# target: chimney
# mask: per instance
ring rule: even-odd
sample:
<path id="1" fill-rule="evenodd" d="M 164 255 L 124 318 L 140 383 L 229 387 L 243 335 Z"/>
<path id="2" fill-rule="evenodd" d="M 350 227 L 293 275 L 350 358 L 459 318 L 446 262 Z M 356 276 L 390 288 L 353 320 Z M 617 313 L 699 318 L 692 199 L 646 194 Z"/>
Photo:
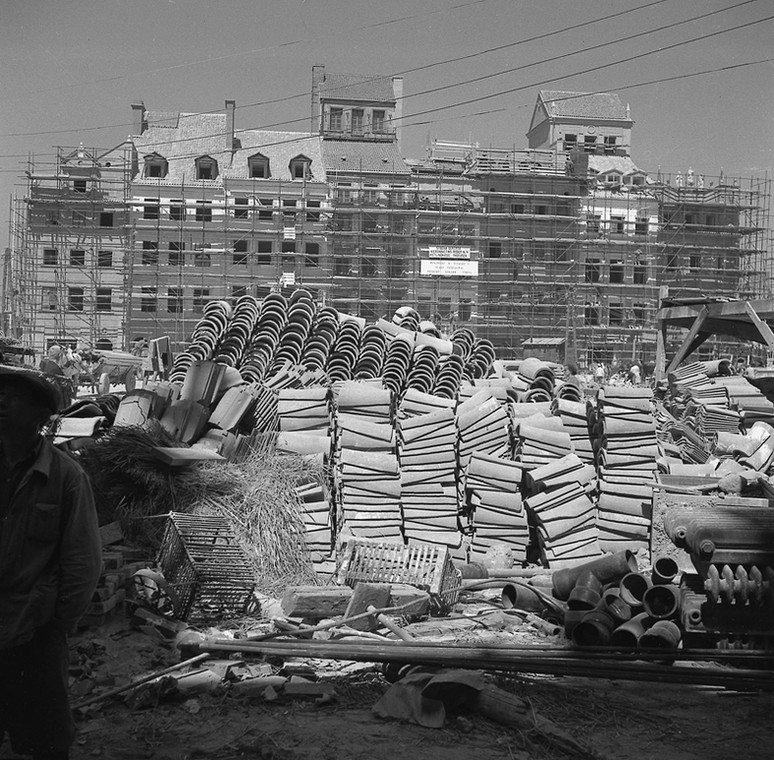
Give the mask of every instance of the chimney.
<path id="1" fill-rule="evenodd" d="M 395 142 L 400 149 L 402 127 L 403 103 L 403 77 L 392 77 L 393 92 L 396 102 L 394 114 L 395 130 Z"/>
<path id="2" fill-rule="evenodd" d="M 313 65 L 312 70 L 311 114 L 310 129 L 310 135 L 321 134 L 321 102 L 320 91 L 322 83 L 325 81 L 325 65 Z"/>
<path id="3" fill-rule="evenodd" d="M 131 106 L 133 112 L 132 131 L 132 136 L 138 136 L 142 135 L 147 127 L 147 122 L 145 118 L 145 109 L 143 101 L 139 100 L 137 103 L 133 103 Z"/>
<path id="4" fill-rule="evenodd" d="M 235 130 L 234 126 L 235 114 L 235 100 L 225 100 L 226 126 L 226 145 L 229 150 L 233 150 L 235 147 Z"/>

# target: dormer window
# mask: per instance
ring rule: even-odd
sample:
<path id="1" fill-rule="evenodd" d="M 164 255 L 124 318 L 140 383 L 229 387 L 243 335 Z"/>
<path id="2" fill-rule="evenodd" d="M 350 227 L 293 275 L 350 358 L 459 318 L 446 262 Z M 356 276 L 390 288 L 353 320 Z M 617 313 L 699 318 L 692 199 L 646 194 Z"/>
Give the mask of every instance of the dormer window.
<path id="1" fill-rule="evenodd" d="M 144 171 L 143 176 L 146 178 L 163 178 L 167 176 L 168 170 L 168 162 L 164 157 L 156 153 L 145 156 L 144 162 Z"/>
<path id="2" fill-rule="evenodd" d="M 360 134 L 363 132 L 364 118 L 364 113 L 363 109 L 353 109 L 351 117 L 351 121 L 352 131 L 353 134 Z"/>
<path id="3" fill-rule="evenodd" d="M 331 108 L 329 115 L 329 130 L 340 132 L 343 128 L 343 109 L 339 108 Z"/>
<path id="4" fill-rule="evenodd" d="M 249 177 L 254 178 L 268 178 L 271 176 L 270 172 L 269 159 L 265 156 L 259 153 L 248 158 Z"/>
<path id="5" fill-rule="evenodd" d="M 73 191 L 81 193 L 87 193 L 87 181 L 84 179 L 74 179 L 72 185 L 73 183 Z"/>
<path id="6" fill-rule="evenodd" d="M 196 178 L 199 180 L 213 180 L 217 178 L 218 174 L 218 166 L 217 161 L 209 156 L 203 156 L 196 159 L 195 163 L 196 167 Z"/>
<path id="7" fill-rule="evenodd" d="M 386 131 L 385 127 L 386 115 L 384 110 L 374 110 L 372 114 L 372 131 L 375 133 L 382 133 Z"/>
<path id="8" fill-rule="evenodd" d="M 306 179 L 311 177 L 311 172 L 310 168 L 311 164 L 311 160 L 302 154 L 291 159 L 289 166 L 291 177 L 293 179 Z"/>

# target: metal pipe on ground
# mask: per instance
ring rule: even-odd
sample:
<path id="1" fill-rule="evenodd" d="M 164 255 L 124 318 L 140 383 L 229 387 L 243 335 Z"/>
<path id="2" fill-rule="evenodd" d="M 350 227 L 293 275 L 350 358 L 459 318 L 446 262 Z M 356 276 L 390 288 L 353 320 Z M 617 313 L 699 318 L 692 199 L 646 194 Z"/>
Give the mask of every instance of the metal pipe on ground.
<path id="1" fill-rule="evenodd" d="M 629 549 L 613 554 L 607 555 L 575 567 L 558 570 L 553 573 L 553 588 L 555 596 L 562 601 L 567 600 L 580 574 L 587 570 L 593 573 L 603 584 L 617 580 L 629 573 L 636 572 L 638 568 L 636 557 Z"/>
<path id="2" fill-rule="evenodd" d="M 563 656 L 557 652 L 538 658 L 534 649 L 521 651 L 514 648 L 488 648 L 450 647 L 446 644 L 430 645 L 398 642 L 394 643 L 342 644 L 309 641 L 299 642 L 255 642 L 214 639 L 208 639 L 199 645 L 203 651 L 229 651 L 271 656 L 306 657 L 367 662 L 395 662 L 408 664 L 540 674 L 573 675 L 581 677 L 697 684 L 741 690 L 758 690 L 764 688 L 774 688 L 774 672 L 769 670 L 737 669 L 708 665 L 704 667 L 691 667 L 644 662 L 628 662 L 618 659 L 587 657 L 583 651 L 566 651 Z M 663 657 L 663 649 L 658 654 Z"/>

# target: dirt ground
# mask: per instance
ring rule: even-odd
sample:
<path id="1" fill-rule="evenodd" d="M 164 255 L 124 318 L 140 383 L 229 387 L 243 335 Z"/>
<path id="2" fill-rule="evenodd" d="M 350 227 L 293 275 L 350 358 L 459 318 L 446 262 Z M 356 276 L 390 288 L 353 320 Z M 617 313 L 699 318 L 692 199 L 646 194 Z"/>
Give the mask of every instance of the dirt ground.
<path id="1" fill-rule="evenodd" d="M 549 760 L 581 757 L 528 733 L 504 727 L 468 710 L 448 717 L 440 730 L 376 717 L 371 708 L 389 686 L 379 666 L 315 661 L 310 664 L 322 679 L 333 681 L 336 696 L 330 702 L 318 703 L 314 699 L 281 697 L 272 702 L 219 689 L 211 693 L 172 698 L 151 695 L 144 706 L 127 704 L 123 698 L 113 697 L 78 714 L 78 737 L 71 754 L 72 760 L 140 760 L 230 760 L 238 758 L 259 758 L 263 760 L 394 760 L 405 756 L 430 760 L 529 760 Z M 759 760 L 774 758 L 774 693 L 741 693 L 696 686 L 526 675 L 497 680 L 497 685 L 526 699 L 535 715 L 552 720 L 599 760 L 727 760 L 732 757 Z M 78 702 L 180 661 L 180 652 L 172 644 L 131 628 L 124 617 L 97 629 L 87 630 L 72 640 L 72 702 Z M 2 746 L 0 758 L 15 758 L 7 745 Z"/>

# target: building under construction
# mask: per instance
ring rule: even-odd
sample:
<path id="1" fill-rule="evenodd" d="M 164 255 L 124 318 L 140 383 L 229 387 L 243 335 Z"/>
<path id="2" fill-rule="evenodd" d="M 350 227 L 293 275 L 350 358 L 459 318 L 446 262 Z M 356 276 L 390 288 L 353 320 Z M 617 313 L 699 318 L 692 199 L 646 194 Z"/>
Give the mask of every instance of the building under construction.
<path id="1" fill-rule="evenodd" d="M 768 297 L 769 179 L 710 177 L 691 171 L 653 176 L 637 167 L 631 155 L 633 121 L 616 94 L 540 92 L 523 150 L 435 141 L 422 159 L 402 156 L 400 138 L 402 79 L 329 74 L 318 65 L 313 69 L 311 123 L 308 133 L 237 128 L 233 100 L 218 114 L 161 113 L 135 103 L 132 138 L 112 151 L 62 150 L 53 166 L 29 165 L 27 197 L 17 202 L 3 305 L 8 330 L 39 348 L 62 338 L 84 346 L 106 337 L 118 348 L 137 337 L 169 336 L 177 350 L 187 342 L 206 302 L 301 288 L 341 312 L 373 321 L 409 304 L 442 333 L 464 326 L 493 342 L 501 359 L 533 355 L 579 363 L 653 361 L 656 343 L 654 316 L 661 299 Z M 708 354 L 728 351 L 727 346 L 716 341 L 701 347 Z"/>

